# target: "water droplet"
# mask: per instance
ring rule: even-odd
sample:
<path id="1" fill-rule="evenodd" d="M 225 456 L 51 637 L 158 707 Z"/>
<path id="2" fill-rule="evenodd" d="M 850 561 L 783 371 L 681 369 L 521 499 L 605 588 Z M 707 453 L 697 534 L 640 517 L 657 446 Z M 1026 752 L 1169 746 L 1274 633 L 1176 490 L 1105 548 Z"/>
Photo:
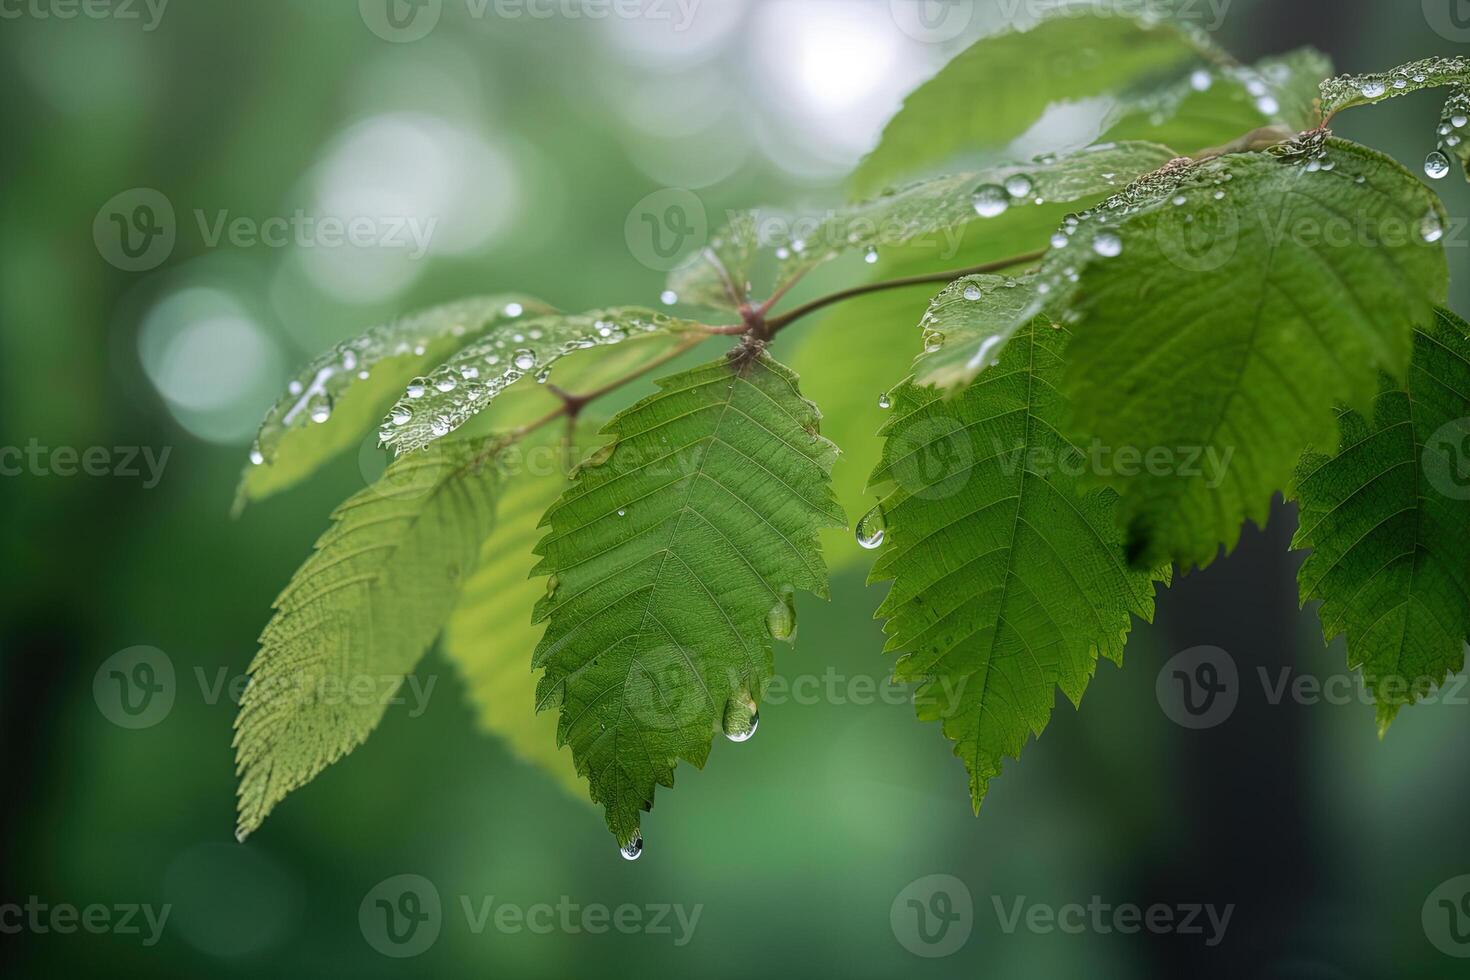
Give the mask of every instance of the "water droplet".
<path id="1" fill-rule="evenodd" d="M 966 286 L 963 291 L 963 295 L 966 300 L 973 301 L 979 300 L 982 296 L 982 292 L 978 285 L 971 283 Z"/>
<path id="2" fill-rule="evenodd" d="M 780 640 L 788 640 L 794 635 L 796 628 L 796 618 L 793 594 L 789 591 L 783 591 L 767 614 L 766 621 L 767 628 L 772 638 Z"/>
<path id="3" fill-rule="evenodd" d="M 264 455 L 258 447 L 253 447 L 250 451 L 249 458 L 251 465 L 260 465 L 264 463 Z"/>
<path id="4" fill-rule="evenodd" d="M 346 350 L 342 356 L 342 367 L 344 371 L 350 372 L 356 369 L 358 362 L 358 358 L 355 352 L 351 350 Z"/>
<path id="5" fill-rule="evenodd" d="M 756 709 L 750 713 L 743 725 L 725 729 L 725 735 L 731 742 L 742 743 L 752 739 L 759 726 L 759 713 Z"/>
<path id="6" fill-rule="evenodd" d="M 1006 178 L 1004 186 L 1007 193 L 1016 198 L 1024 198 L 1031 194 L 1034 185 L 1031 179 L 1025 174 L 1014 174 Z"/>
<path id="7" fill-rule="evenodd" d="M 426 388 L 423 379 L 416 379 L 407 386 L 405 392 L 408 397 L 414 399 L 420 398 L 425 394 Z"/>
<path id="8" fill-rule="evenodd" d="M 1052 234 L 1050 241 L 1051 246 L 1055 249 L 1059 249 L 1065 247 L 1069 240 L 1068 236 L 1063 231 L 1059 230 Z"/>
<path id="9" fill-rule="evenodd" d="M 879 254 L 876 248 L 872 246 L 868 246 L 864 253 L 864 261 L 868 264 L 876 264 L 879 259 Z"/>
<path id="10" fill-rule="evenodd" d="M 550 367 L 544 368 L 535 375 L 535 381 L 539 384 L 545 384 L 549 380 L 550 374 Z"/>
<path id="11" fill-rule="evenodd" d="M 1213 81 L 1212 75 L 1206 69 L 1197 69 L 1191 73 L 1189 80 L 1191 88 L 1197 92 L 1204 92 L 1211 88 Z"/>
<path id="12" fill-rule="evenodd" d="M 1256 99 L 1256 107 L 1263 115 L 1272 116 L 1276 115 L 1280 110 L 1279 102 L 1273 97 L 1269 95 L 1264 95 Z"/>
<path id="13" fill-rule="evenodd" d="M 664 290 L 660 296 L 660 301 L 665 305 L 672 306 L 678 302 L 678 294 L 672 290 Z"/>
<path id="14" fill-rule="evenodd" d="M 453 391 L 457 386 L 457 380 L 452 376 L 444 376 L 435 382 L 435 387 L 441 392 L 447 393 Z"/>
<path id="15" fill-rule="evenodd" d="M 1393 78 L 1392 83 L 1393 88 L 1397 90 L 1401 90 L 1407 87 L 1408 81 L 1406 77 L 1398 75 Z"/>
<path id="16" fill-rule="evenodd" d="M 633 838 L 626 844 L 620 847 L 620 854 L 626 860 L 633 861 L 639 859 L 643 851 L 643 839 L 640 832 L 635 831 Z"/>
<path id="17" fill-rule="evenodd" d="M 521 303 L 511 302 L 504 307 L 504 313 L 507 317 L 514 318 L 521 316 L 524 311 Z"/>
<path id="18" fill-rule="evenodd" d="M 528 371 L 534 368 L 537 363 L 535 352 L 528 349 L 521 349 L 516 351 L 513 358 L 513 362 L 516 368 L 521 371 Z"/>
<path id="19" fill-rule="evenodd" d="M 1443 224 L 1437 212 L 1432 208 L 1421 221 L 1420 232 L 1422 239 L 1427 243 L 1432 244 L 1441 240 L 1444 233 Z"/>
<path id="20" fill-rule="evenodd" d="M 616 512 L 617 516 L 621 518 L 626 516 L 626 508 L 619 508 Z"/>
<path id="21" fill-rule="evenodd" d="M 1004 188 L 997 185 L 983 185 L 974 192 L 972 202 L 975 211 L 981 218 L 992 218 L 1003 213 L 1009 208 L 1009 196 Z"/>
<path id="22" fill-rule="evenodd" d="M 1450 122 L 1454 128 L 1465 128 L 1467 124 L 1470 124 L 1470 117 L 1462 113 L 1457 113 L 1451 117 Z"/>
<path id="23" fill-rule="evenodd" d="M 546 587 L 546 599 L 554 599 L 559 586 L 559 576 L 554 573 L 548 577 Z"/>
<path id="24" fill-rule="evenodd" d="M 332 409 L 331 400 L 324 396 L 317 396 L 309 402 L 307 408 L 309 417 L 312 422 L 320 424 L 327 422 L 330 418 Z"/>
<path id="25" fill-rule="evenodd" d="M 1095 237 L 1092 244 L 1093 251 L 1101 257 L 1117 257 L 1123 251 L 1123 244 L 1120 237 L 1112 232 L 1102 232 Z"/>
<path id="26" fill-rule="evenodd" d="M 884 541 L 886 530 L 886 524 L 885 517 L 880 504 L 875 506 L 870 510 L 858 521 L 855 531 L 857 543 L 865 549 L 871 550 L 880 547 Z"/>
<path id="27" fill-rule="evenodd" d="M 878 407 L 882 410 L 887 410 L 891 408 L 892 402 L 888 393 L 882 393 L 878 399 Z"/>
<path id="28" fill-rule="evenodd" d="M 1449 159 L 1441 152 L 1437 150 L 1428 154 L 1424 164 L 1424 170 L 1427 176 L 1436 180 L 1443 179 L 1450 171 Z"/>
<path id="29" fill-rule="evenodd" d="M 923 337 L 923 342 L 925 353 L 934 353 L 940 350 L 944 344 L 945 336 L 941 331 L 927 331 Z"/>
<path id="30" fill-rule="evenodd" d="M 303 384 L 298 380 L 293 380 L 289 382 L 287 390 L 290 395 L 299 395 L 303 389 Z"/>
<path id="31" fill-rule="evenodd" d="M 1216 190 L 1213 195 L 1214 200 L 1223 200 L 1226 196 L 1226 192 L 1223 190 Z"/>
<path id="32" fill-rule="evenodd" d="M 1377 98 L 1383 95 L 1386 90 L 1386 86 L 1379 80 L 1371 79 L 1363 82 L 1360 88 L 1362 95 L 1367 98 Z"/>
<path id="33" fill-rule="evenodd" d="M 435 417 L 431 425 L 431 432 L 436 437 L 441 437 L 447 434 L 451 428 L 451 420 L 449 416 L 445 415 L 440 415 Z"/>
<path id="34" fill-rule="evenodd" d="M 399 406 L 395 406 L 390 413 L 390 421 L 395 426 L 402 426 L 411 421 L 412 415 L 408 408 Z"/>

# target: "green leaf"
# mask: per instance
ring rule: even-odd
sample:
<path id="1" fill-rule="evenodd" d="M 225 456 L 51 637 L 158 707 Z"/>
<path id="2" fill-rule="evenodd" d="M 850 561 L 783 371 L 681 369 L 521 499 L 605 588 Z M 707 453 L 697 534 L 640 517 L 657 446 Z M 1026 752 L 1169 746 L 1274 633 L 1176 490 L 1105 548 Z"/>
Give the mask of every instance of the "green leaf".
<path id="1" fill-rule="evenodd" d="M 1225 156 L 1155 178 L 1146 189 L 1081 220 L 1068 244 L 1049 256 L 1037 278 L 1055 317 L 1078 323 L 1063 387 L 1073 407 L 1074 431 L 1096 439 L 1110 453 L 1167 456 L 1179 465 L 1110 466 L 1102 478 L 1121 492 L 1130 556 L 1146 568 L 1168 559 L 1207 565 L 1221 544 L 1233 548 L 1243 517 L 1264 524 L 1272 494 L 1285 486 L 1303 449 L 1333 442 L 1335 402 L 1363 405 L 1376 394 L 1380 370 L 1401 377 L 1409 361 L 1413 323 L 1425 321 L 1446 292 L 1446 260 L 1435 231 L 1442 228 L 1443 209 L 1421 183 L 1387 157 L 1362 147 L 1316 135 L 1270 151 Z"/>
<path id="2" fill-rule="evenodd" d="M 921 719 L 939 721 L 969 771 L 972 800 L 977 811 L 1005 756 L 1017 757 L 1029 734 L 1040 734 L 1049 718 L 1058 686 L 1077 705 L 1101 655 L 1120 663 L 1131 615 L 1152 619 L 1154 579 L 1167 581 L 1167 571 L 1154 575 L 1129 570 L 1113 517 L 1116 494 L 1082 484 L 1087 456 L 1058 434 L 1066 409 L 1058 390 L 1067 332 L 1036 319 L 1017 332 L 994 368 L 951 398 L 910 383 L 898 388 L 892 418 L 884 427 L 884 453 L 872 482 L 893 487 L 881 503 L 887 543 L 869 579 L 894 582 L 877 615 L 887 618 L 888 650 L 906 652 L 894 668 L 897 679 L 921 682 L 915 697 Z"/>
<path id="3" fill-rule="evenodd" d="M 1107 139 L 1148 139 L 1193 152 L 1219 146 L 1260 127 L 1276 125 L 1296 131 L 1315 126 L 1321 120 L 1317 106 L 1318 82 L 1332 72 L 1331 60 L 1313 48 L 1302 48 L 1281 56 L 1264 59 L 1249 67 L 1229 65 L 1196 68 L 1170 86 L 1121 97 L 1106 126 Z"/>
<path id="4" fill-rule="evenodd" d="M 895 180 L 921 172 L 951 169 L 961 154 L 1001 151 L 1055 103 L 1120 93 L 1146 77 L 1221 56 L 1199 30 L 1173 22 L 1151 22 L 1111 10 L 1097 17 L 1069 8 L 1029 29 L 1010 31 L 980 40 L 948 63 L 937 75 L 914 91 L 886 127 L 878 145 L 861 163 L 854 176 L 854 191 L 866 197 Z"/>
<path id="5" fill-rule="evenodd" d="M 549 621 L 534 662 L 545 671 L 538 687 L 539 707 L 560 706 L 559 741 L 568 745 L 620 845 L 639 836 L 639 810 L 652 808 L 655 784 L 670 786 L 678 758 L 702 767 L 728 715 L 738 727 L 758 700 L 773 671 L 768 617 L 787 614 L 795 590 L 826 594 L 826 574 L 816 539 L 818 528 L 844 524 L 828 483 L 837 448 L 818 434 L 818 411 L 797 392 L 796 376 L 778 362 L 742 349 L 740 354 L 661 380 L 660 391 L 616 416 L 605 430 L 614 440 L 583 463 L 573 485 L 542 521 L 551 528 L 537 549 L 545 557 L 536 570 L 552 576 L 535 618 Z"/>
<path id="6" fill-rule="evenodd" d="M 750 284 L 762 243 L 760 236 L 761 217 L 758 211 L 745 211 L 732 214 L 727 225 L 715 233 L 708 245 L 692 255 L 670 272 L 666 282 L 667 289 L 675 294 L 680 302 L 715 309 L 735 311 L 750 298 Z"/>
<path id="7" fill-rule="evenodd" d="M 460 600 L 444 629 L 443 651 L 461 672 L 482 729 L 505 740 L 518 756 L 548 773 L 557 783 L 581 800 L 587 800 L 585 784 L 575 770 L 570 753 L 558 747 L 555 714 L 535 711 L 536 676 L 529 666 L 541 632 L 526 614 L 545 593 L 545 582 L 527 576 L 536 562 L 534 547 L 540 535 L 539 519 L 567 487 L 569 462 L 581 456 L 575 448 L 559 445 L 560 427 L 549 427 L 501 452 L 498 462 L 505 481 L 497 499 L 495 527 L 482 546 L 477 570 L 465 580 Z"/>
<path id="8" fill-rule="evenodd" d="M 1137 177 L 1163 166 L 1177 155 L 1169 148 L 1146 142 L 1104 143 L 1061 157 L 1053 155 L 1025 163 L 1004 164 L 982 170 L 927 179 L 889 190 L 874 199 L 842 208 L 818 222 L 798 222 L 796 227 L 811 227 L 811 233 L 797 245 L 786 243 L 777 280 L 786 283 L 846 252 L 865 249 L 874 262 L 882 251 L 934 233 L 994 219 L 1011 210 L 1092 199 L 1121 188 Z"/>
<path id="9" fill-rule="evenodd" d="M 530 318 L 506 324 L 457 352 L 428 376 L 411 381 L 384 421 L 379 440 L 400 455 L 421 449 L 459 428 L 498 399 L 502 392 L 529 375 L 543 381 L 557 361 L 576 351 L 619 344 L 638 337 L 678 334 L 696 331 L 700 325 L 643 308 L 619 308 L 573 315 L 559 314 Z"/>
<path id="10" fill-rule="evenodd" d="M 501 476 L 485 442 L 462 440 L 392 464 L 381 479 L 336 508 L 331 526 L 274 604 L 275 614 L 263 632 L 236 721 L 237 770 L 240 776 L 238 837 L 248 836 L 283 797 L 360 744 L 377 724 L 402 681 L 426 651 L 457 602 L 462 581 L 476 568 L 482 543 L 490 533 Z"/>
<path id="11" fill-rule="evenodd" d="M 1463 56 L 1429 58 L 1405 64 L 1388 72 L 1363 74 L 1345 74 L 1324 81 L 1321 85 L 1322 109 L 1329 117 L 1347 108 L 1377 103 L 1431 88 L 1449 86 L 1464 87 L 1470 84 L 1470 58 Z"/>
<path id="12" fill-rule="evenodd" d="M 1291 493 L 1301 507 L 1293 548 L 1312 550 L 1298 574 L 1302 602 L 1318 599 L 1325 640 L 1345 634 L 1350 668 L 1361 668 L 1376 701 L 1380 733 L 1386 729 L 1400 708 L 1421 698 L 1464 663 L 1470 624 L 1470 469 L 1465 457 L 1470 441 L 1470 326 L 1454 315 L 1441 310 L 1427 327 L 1416 328 L 1412 361 L 1403 387 L 1386 381 L 1368 417 L 1344 409 L 1339 418 L 1342 447 L 1334 456 L 1313 452 L 1303 455 Z"/>
<path id="13" fill-rule="evenodd" d="M 1029 280 L 1020 280 L 1007 276 L 977 275 L 962 278 L 949 285 L 932 300 L 920 323 L 923 332 L 924 352 L 917 358 L 915 372 L 919 383 L 943 387 L 963 386 L 1000 357 L 1001 349 L 1016 329 L 1034 317 L 1038 299 Z"/>
<path id="14" fill-rule="evenodd" d="M 235 506 L 237 514 L 249 501 L 263 499 L 308 477 L 339 452 L 358 445 L 413 376 L 446 359 L 455 350 L 503 324 L 513 323 L 523 316 L 551 313 L 551 307 L 523 296 L 501 295 L 474 298 L 439 306 L 374 327 L 318 356 L 294 378 L 288 390 L 266 415 L 240 483 Z"/>

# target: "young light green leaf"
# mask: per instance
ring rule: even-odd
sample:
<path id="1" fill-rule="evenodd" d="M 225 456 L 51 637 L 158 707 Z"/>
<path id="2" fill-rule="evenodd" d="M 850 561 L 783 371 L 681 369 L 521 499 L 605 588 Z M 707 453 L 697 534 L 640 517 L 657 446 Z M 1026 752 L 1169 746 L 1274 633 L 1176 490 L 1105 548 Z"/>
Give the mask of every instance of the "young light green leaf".
<path id="1" fill-rule="evenodd" d="M 969 771 L 972 800 L 977 811 L 1005 756 L 1017 757 L 1029 734 L 1040 735 L 1049 718 L 1058 686 L 1077 705 L 1101 655 L 1120 663 L 1131 615 L 1152 619 L 1154 579 L 1167 581 L 1167 571 L 1155 575 L 1129 570 L 1113 517 L 1115 493 L 1082 485 L 1089 457 L 1058 434 L 1066 409 L 1057 389 L 1068 335 L 1045 320 L 1034 320 L 1018 330 L 993 369 L 949 399 L 934 389 L 906 383 L 896 391 L 892 419 L 885 425 L 883 459 L 872 482 L 892 487 L 881 504 L 886 545 L 869 578 L 895 582 L 880 609 L 892 651 L 906 651 L 895 667 L 896 678 L 921 683 L 915 697 L 921 719 L 939 721 Z"/>
<path id="2" fill-rule="evenodd" d="M 305 479 L 336 454 L 359 443 L 412 377 L 447 358 L 453 351 L 501 325 L 552 312 L 549 306 L 524 296 L 504 295 L 467 299 L 426 310 L 375 327 L 319 355 L 291 381 L 288 390 L 266 415 L 239 486 L 235 507 L 238 513 L 250 500 L 260 500 Z"/>
<path id="3" fill-rule="evenodd" d="M 1031 281 L 1007 276 L 975 275 L 958 279 L 935 296 L 920 322 L 923 350 L 916 362 L 916 379 L 919 383 L 947 388 L 967 385 L 976 375 L 999 359 L 1002 349 L 1016 331 L 1030 322 L 1038 303 Z"/>
<path id="4" fill-rule="evenodd" d="M 1346 74 L 1324 81 L 1320 87 L 1323 113 L 1329 117 L 1347 108 L 1377 103 L 1431 88 L 1447 86 L 1464 87 L 1470 84 L 1470 58 L 1459 56 L 1435 57 L 1404 64 L 1386 73 Z"/>
<path id="5" fill-rule="evenodd" d="M 1189 467 L 1113 466 L 1101 478 L 1120 491 L 1131 559 L 1147 568 L 1169 559 L 1207 565 L 1221 545 L 1234 547 L 1243 517 L 1263 524 L 1272 494 L 1285 486 L 1304 447 L 1332 444 L 1335 402 L 1362 405 L 1376 393 L 1380 370 L 1401 377 L 1409 361 L 1413 323 L 1424 321 L 1446 292 L 1446 261 L 1438 242 L 1444 210 L 1417 179 L 1386 157 L 1363 147 L 1315 134 L 1274 151 L 1230 155 L 1179 170 L 1118 208 L 1085 215 L 1066 246 L 1051 254 L 1037 277 L 1036 289 L 1071 301 L 1052 315 L 1078 324 L 1063 388 L 1073 407 L 1074 431 L 1098 439 L 1110 452 L 1144 460 L 1162 455 L 1194 460 Z"/>
<path id="6" fill-rule="evenodd" d="M 795 374 L 773 360 L 744 349 L 736 356 L 661 380 L 659 393 L 618 414 L 605 430 L 614 439 L 580 466 L 575 483 L 543 519 L 550 529 L 536 550 L 545 557 L 536 570 L 551 576 L 535 617 L 549 622 L 533 662 L 545 671 L 538 686 L 538 707 L 560 707 L 559 741 L 568 745 L 619 844 L 629 844 L 639 833 L 639 811 L 651 808 L 656 784 L 671 786 L 678 758 L 702 767 L 727 716 L 736 727 L 744 723 L 773 673 L 769 617 L 788 612 L 791 594 L 800 589 L 826 595 L 826 573 L 816 539 L 818 528 L 845 523 L 828 486 L 837 449 L 818 434 L 819 412 L 798 393 Z"/>
<path id="7" fill-rule="evenodd" d="M 666 281 L 667 290 L 675 296 L 679 302 L 716 309 L 735 311 L 749 300 L 753 272 L 762 244 L 760 233 L 760 213 L 756 211 L 742 211 L 731 215 L 727 225 L 715 233 L 708 244 L 671 271 Z"/>
<path id="8" fill-rule="evenodd" d="M 1250 66 L 1222 65 L 1196 67 L 1170 86 L 1121 96 L 1104 128 L 1108 139 L 1150 139 L 1193 153 L 1220 145 L 1259 128 L 1278 124 L 1293 133 L 1316 126 L 1320 121 L 1318 84 L 1333 72 L 1330 58 L 1312 48 L 1301 48 L 1281 56 L 1266 58 Z"/>
<path id="9" fill-rule="evenodd" d="M 582 455 L 576 448 L 561 445 L 562 428 L 549 427 L 504 450 L 497 460 L 505 482 L 498 496 L 494 529 L 482 546 L 478 567 L 465 581 L 459 602 L 444 628 L 443 651 L 461 672 L 482 729 L 505 740 L 517 756 L 540 768 L 576 798 L 587 800 L 586 784 L 577 773 L 570 754 L 557 745 L 555 713 L 537 713 L 535 705 L 536 677 L 529 665 L 541 631 L 533 626 L 527 613 L 546 592 L 544 580 L 527 576 L 536 562 L 533 548 L 541 535 L 539 519 L 568 486 L 567 470 Z M 584 421 L 578 425 L 581 436 L 591 435 L 595 427 Z"/>
<path id="10" fill-rule="evenodd" d="M 1012 209 L 1073 202 L 1108 194 L 1123 187 L 1141 175 L 1163 166 L 1177 155 L 1169 148 L 1148 142 L 1103 143 L 1063 156 L 1047 156 L 1028 163 L 1005 164 L 982 170 L 927 179 L 889 190 L 874 199 L 840 209 L 820 221 L 794 221 L 793 226 L 803 229 L 801 239 L 780 245 L 778 282 L 788 282 L 819 265 L 851 250 L 864 250 L 873 262 L 886 250 L 940 232 L 999 217 Z"/>
<path id="11" fill-rule="evenodd" d="M 1106 3 L 1065 7 L 1037 25 L 984 38 L 950 61 L 936 76 L 914 91 L 886 127 L 878 145 L 861 163 L 854 176 L 854 191 L 864 197 L 901 178 L 951 168 L 962 153 L 1000 152 L 1055 103 L 1121 93 L 1149 75 L 1224 58 L 1199 29 L 1181 23 L 1137 17 L 1138 8 L 1111 10 Z"/>
<path id="12" fill-rule="evenodd" d="M 636 337 L 685 333 L 699 329 L 695 323 L 643 308 L 619 308 L 572 315 L 560 314 L 530 318 L 501 326 L 477 341 L 464 347 L 428 375 L 411 381 L 384 421 L 379 440 L 400 455 L 418 450 L 456 430 L 495 401 L 504 390 L 529 375 L 543 382 L 555 363 L 574 351 L 618 344 Z"/>
<path id="13" fill-rule="evenodd" d="M 1335 455 L 1304 454 L 1291 493 L 1300 505 L 1300 523 L 1292 547 L 1311 550 L 1298 575 L 1302 601 L 1317 600 L 1326 641 L 1345 634 L 1350 668 L 1360 668 L 1376 702 L 1380 734 L 1401 708 L 1421 698 L 1465 662 L 1465 642 L 1470 636 L 1470 461 L 1465 458 L 1470 439 L 1470 326 L 1453 314 L 1441 310 L 1427 326 L 1415 329 L 1413 356 L 1404 386 L 1385 383 L 1368 417 L 1344 409 L 1339 418 L 1342 448 Z"/>
<path id="14" fill-rule="evenodd" d="M 490 533 L 501 476 L 485 442 L 462 440 L 392 464 L 380 480 L 343 503 L 333 514 L 333 524 L 275 602 L 275 614 L 263 632 L 236 721 L 239 822 L 237 834 L 243 840 L 285 796 L 361 743 L 378 723 L 402 681 L 429 647 L 456 603 L 462 582 L 476 568 L 482 543 Z"/>

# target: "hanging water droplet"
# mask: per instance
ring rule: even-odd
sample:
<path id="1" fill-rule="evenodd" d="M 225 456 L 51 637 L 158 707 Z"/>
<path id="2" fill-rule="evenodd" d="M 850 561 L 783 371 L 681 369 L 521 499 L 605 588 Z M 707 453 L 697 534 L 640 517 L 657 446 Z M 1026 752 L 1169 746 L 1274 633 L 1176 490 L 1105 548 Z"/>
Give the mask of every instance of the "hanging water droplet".
<path id="1" fill-rule="evenodd" d="M 892 402 L 888 393 L 882 393 L 878 399 L 878 406 L 880 410 L 887 410 L 891 408 Z"/>
<path id="2" fill-rule="evenodd" d="M 351 350 L 345 350 L 342 356 L 342 367 L 344 371 L 350 372 L 356 369 L 358 362 L 358 358 L 355 352 Z"/>
<path id="3" fill-rule="evenodd" d="M 252 465 L 260 465 L 264 463 L 264 455 L 258 447 L 252 447 L 249 453 L 249 460 Z"/>
<path id="4" fill-rule="evenodd" d="M 545 384 L 549 379 L 551 371 L 549 367 L 541 369 L 535 376 L 535 381 L 539 384 Z"/>
<path id="5" fill-rule="evenodd" d="M 979 300 L 982 296 L 982 292 L 978 285 L 971 283 L 966 286 L 963 291 L 963 295 L 966 300 L 973 301 Z"/>
<path id="6" fill-rule="evenodd" d="M 660 295 L 660 300 L 664 305 L 671 306 L 678 302 L 678 294 L 672 290 L 665 290 Z"/>
<path id="7" fill-rule="evenodd" d="M 992 218 L 1003 213 L 1009 208 L 1009 196 L 1003 187 L 996 185 L 983 185 L 974 192 L 972 202 L 975 211 L 981 218 Z"/>
<path id="8" fill-rule="evenodd" d="M 1364 80 L 1360 88 L 1362 95 L 1367 98 L 1377 98 L 1385 94 L 1386 88 L 1382 81 L 1375 79 Z"/>
<path id="9" fill-rule="evenodd" d="M 1196 69 L 1191 74 L 1189 79 L 1191 88 L 1197 92 L 1205 92 L 1211 88 L 1213 81 L 1212 75 L 1206 69 Z"/>
<path id="10" fill-rule="evenodd" d="M 759 713 L 756 709 L 750 713 L 743 726 L 725 729 L 725 734 L 728 740 L 735 743 L 742 743 L 750 740 L 757 731 L 759 724 Z"/>
<path id="11" fill-rule="evenodd" d="M 535 352 L 528 349 L 521 349 L 516 351 L 513 358 L 513 362 L 516 368 L 521 371 L 528 371 L 534 368 L 537 363 Z"/>
<path id="12" fill-rule="evenodd" d="M 504 308 L 504 312 L 507 317 L 512 318 L 516 318 L 522 315 L 523 311 L 522 304 L 515 302 L 510 302 Z"/>
<path id="13" fill-rule="evenodd" d="M 1052 248 L 1057 249 L 1065 247 L 1069 240 L 1068 236 L 1063 231 L 1059 230 L 1052 234 L 1050 241 Z"/>
<path id="14" fill-rule="evenodd" d="M 783 590 L 767 614 L 766 623 L 768 631 L 773 638 L 779 640 L 788 640 L 794 635 L 796 627 L 796 616 L 792 592 Z"/>
<path id="15" fill-rule="evenodd" d="M 871 550 L 880 547 L 883 543 L 886 531 L 886 524 L 885 517 L 881 505 L 876 505 L 865 514 L 858 522 L 855 529 L 857 543 L 865 549 Z"/>
<path id="16" fill-rule="evenodd" d="M 620 846 L 620 854 L 626 860 L 633 861 L 638 859 L 641 855 L 643 851 L 643 839 L 640 832 L 635 831 L 633 838 L 626 844 Z"/>
<path id="17" fill-rule="evenodd" d="M 1420 232 L 1422 239 L 1427 243 L 1432 244 L 1441 240 L 1444 233 L 1443 224 L 1436 210 L 1430 209 L 1421 221 Z"/>
<path id="18" fill-rule="evenodd" d="M 1436 180 L 1443 179 L 1450 171 L 1450 164 L 1448 159 L 1442 152 L 1435 150 L 1427 155 L 1424 165 L 1424 170 L 1427 176 Z"/>
<path id="19" fill-rule="evenodd" d="M 1015 198 L 1024 198 L 1031 194 L 1034 185 L 1031 179 L 1025 174 L 1014 174 L 1006 178 L 1004 185 L 1005 189 L 1009 195 Z"/>
<path id="20" fill-rule="evenodd" d="M 870 245 L 866 249 L 864 253 L 864 261 L 868 264 L 876 264 L 879 259 L 879 254 L 876 248 Z"/>
<path id="21" fill-rule="evenodd" d="M 1092 244 L 1093 251 L 1100 256 L 1109 258 L 1118 256 L 1123 251 L 1123 244 L 1120 237 L 1112 232 L 1102 232 L 1095 237 Z"/>

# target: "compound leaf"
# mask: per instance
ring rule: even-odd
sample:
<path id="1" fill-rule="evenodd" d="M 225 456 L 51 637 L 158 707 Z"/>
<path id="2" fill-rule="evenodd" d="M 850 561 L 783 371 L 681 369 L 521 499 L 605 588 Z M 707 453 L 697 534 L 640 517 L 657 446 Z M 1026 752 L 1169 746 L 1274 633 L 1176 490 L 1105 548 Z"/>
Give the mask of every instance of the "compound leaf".
<path id="1" fill-rule="evenodd" d="M 1470 422 L 1470 327 L 1455 315 L 1441 310 L 1426 326 L 1415 329 L 1413 357 L 1403 386 L 1386 382 L 1367 416 L 1345 410 L 1339 417 L 1342 448 L 1333 456 L 1312 452 L 1303 455 L 1291 494 L 1300 504 L 1300 522 L 1292 547 L 1311 550 L 1298 574 L 1302 602 L 1318 599 L 1325 640 L 1345 634 L 1350 668 L 1360 668 L 1376 702 L 1380 731 L 1385 730 L 1400 708 L 1422 697 L 1465 662 L 1465 643 L 1470 634 Z"/>
<path id="2" fill-rule="evenodd" d="M 538 707 L 560 707 L 559 742 L 571 745 L 573 758 L 620 844 L 629 844 L 639 833 L 639 810 L 651 808 L 656 784 L 670 786 L 678 758 L 702 767 L 717 730 L 744 725 L 773 671 L 770 638 L 784 633 L 795 590 L 826 594 L 826 573 L 816 539 L 818 528 L 845 523 L 828 484 L 836 447 L 818 434 L 819 413 L 797 390 L 796 375 L 772 359 L 743 348 L 737 355 L 661 380 L 659 392 L 615 416 L 605 431 L 614 438 L 580 467 L 574 483 L 548 512 L 538 571 L 552 576 L 535 617 L 548 623 L 533 663 L 545 670 L 538 687 Z"/>
<path id="3" fill-rule="evenodd" d="M 916 701 L 921 719 L 938 720 L 969 771 L 972 800 L 977 811 L 1005 756 L 1017 757 L 1029 734 L 1040 735 L 1049 718 L 1058 686 L 1076 705 L 1093 674 L 1099 654 L 1120 663 L 1131 616 L 1152 619 L 1154 574 L 1129 570 L 1113 517 L 1116 494 L 1082 484 L 1087 457 L 1058 433 L 1066 408 L 1057 390 L 1068 333 L 1038 318 L 1017 331 L 994 367 L 953 397 L 910 383 L 897 388 L 892 418 L 884 427 L 883 459 L 872 481 L 891 488 L 882 503 L 887 547 L 871 570 L 870 581 L 894 580 L 878 615 L 887 618 L 888 650 L 906 651 L 895 667 L 896 678 L 919 682 Z"/>

